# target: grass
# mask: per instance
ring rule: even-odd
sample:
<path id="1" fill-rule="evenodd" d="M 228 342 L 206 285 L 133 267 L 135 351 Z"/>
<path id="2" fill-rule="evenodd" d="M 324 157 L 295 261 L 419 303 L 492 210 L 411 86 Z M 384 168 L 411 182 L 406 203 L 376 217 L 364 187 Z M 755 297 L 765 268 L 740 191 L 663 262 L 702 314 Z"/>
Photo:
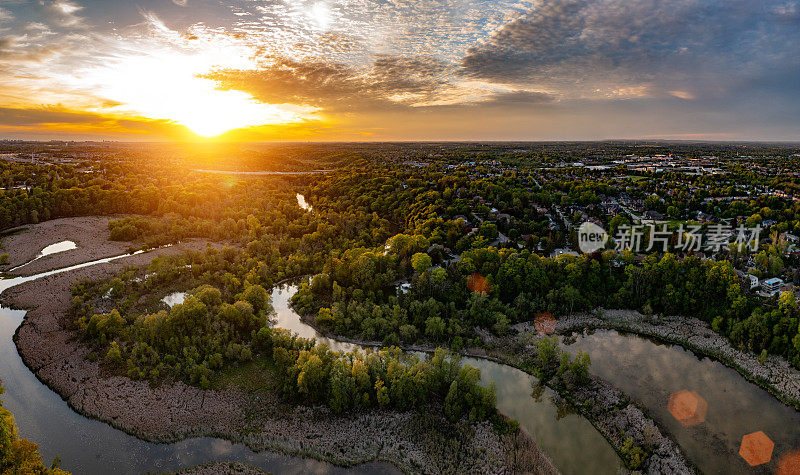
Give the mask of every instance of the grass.
<path id="1" fill-rule="evenodd" d="M 275 370 L 274 362 L 268 358 L 257 358 L 255 360 L 233 366 L 227 366 L 221 370 L 215 372 L 211 379 L 212 389 L 223 389 L 231 387 L 236 387 L 240 388 L 246 392 L 252 394 L 277 391 L 277 383 L 275 377 Z"/>

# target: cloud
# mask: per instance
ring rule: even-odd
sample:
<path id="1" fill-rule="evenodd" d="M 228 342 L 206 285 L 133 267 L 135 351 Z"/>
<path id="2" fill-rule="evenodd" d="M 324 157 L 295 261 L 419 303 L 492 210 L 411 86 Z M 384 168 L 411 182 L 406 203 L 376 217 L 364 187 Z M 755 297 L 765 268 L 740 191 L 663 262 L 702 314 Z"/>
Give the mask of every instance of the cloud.
<path id="1" fill-rule="evenodd" d="M 40 63 L 46 59 L 51 58 L 63 48 L 55 45 L 40 46 L 36 45 L 30 46 L 31 45 L 22 46 L 27 39 L 25 36 L 6 35 L 8 36 L 0 36 L 0 58 L 5 64 L 0 66 L 0 71 L 4 70 L 3 66 L 18 66 L 24 64 L 33 64 Z M 16 76 L 25 75 L 22 71 L 16 70 Z"/>
<path id="2" fill-rule="evenodd" d="M 0 37 L 0 55 L 2 55 L 4 51 L 8 51 L 14 48 L 17 44 L 19 37 L 10 35 L 8 36 Z"/>
<path id="3" fill-rule="evenodd" d="M 444 63 L 433 58 L 412 58 L 388 56 L 379 56 L 369 68 L 362 70 L 345 64 L 314 60 L 303 61 L 286 58 L 273 58 L 271 64 L 258 70 L 220 70 L 203 77 L 218 81 L 221 88 L 246 91 L 262 102 L 275 103 L 291 103 L 322 107 L 330 111 L 360 110 L 378 108 L 394 107 L 404 104 L 415 104 L 435 99 L 439 93 L 450 87 L 447 79 L 452 70 Z"/>
<path id="4" fill-rule="evenodd" d="M 13 18 L 13 16 L 11 12 L 1 7 L 0 8 L 0 23 L 14 19 Z"/>
<path id="5" fill-rule="evenodd" d="M 11 127 L 30 127 L 69 128 L 74 129 L 81 127 L 88 129 L 115 129 L 132 131 L 153 131 L 156 127 L 171 125 L 166 121 L 162 121 L 131 117 L 124 118 L 83 111 L 74 111 L 57 105 L 45 107 L 23 108 L 0 107 L 0 126 Z"/>
<path id="6" fill-rule="evenodd" d="M 542 0 L 523 16 L 506 24 L 485 41 L 474 45 L 462 59 L 462 74 L 467 77 L 496 82 L 533 85 L 557 90 L 571 97 L 614 96 L 613 91 L 634 90 L 656 97 L 676 96 L 687 100 L 692 98 L 725 97 L 746 87 L 751 89 L 781 76 L 782 85 L 791 88 L 800 83 L 795 71 L 800 59 L 800 15 L 797 1 L 701 0 Z"/>
<path id="7" fill-rule="evenodd" d="M 800 0 L 481 0 L 437 1 L 405 0 L 191 1 L 191 8 L 177 8 L 167 1 L 111 2 L 98 9 L 98 0 L 0 0 L 0 105 L 7 120 L 32 123 L 18 127 L 126 127 L 111 116 L 133 115 L 177 120 L 177 111 L 192 116 L 193 97 L 232 91 L 246 92 L 247 101 L 278 105 L 295 104 L 321 109 L 301 118 L 314 122 L 314 131 L 359 130 L 385 138 L 402 128 L 405 138 L 525 138 L 528 130 L 533 138 L 597 138 L 643 134 L 717 134 L 756 130 L 765 136 L 796 136 L 800 121 Z M 182 107 L 169 105 L 176 91 L 191 96 Z M 205 79 L 203 93 L 188 93 L 187 85 L 196 84 Z M 33 104 L 64 104 L 44 109 Z M 56 122 L 35 122 L 40 115 Z M 172 0 L 176 5 L 190 5 L 186 0 Z M 312 127 L 305 121 L 292 127 Z"/>
<path id="8" fill-rule="evenodd" d="M 0 130 L 14 135 L 35 136 L 42 134 L 58 134 L 64 138 L 72 135 L 90 138 L 98 138 L 111 136 L 120 138 L 135 136 L 155 136 L 177 138 L 192 137 L 185 128 L 169 121 L 151 119 L 140 117 L 124 117 L 72 110 L 59 105 L 53 106 L 24 108 L 0 107 Z"/>
<path id="9" fill-rule="evenodd" d="M 57 26 L 68 28 L 84 27 L 84 18 L 78 14 L 84 7 L 70 0 L 40 0 L 39 4 L 44 15 L 47 19 Z"/>
<path id="10" fill-rule="evenodd" d="M 4 107 L 0 108 L 0 124 L 8 126 L 33 126 L 47 124 L 66 124 L 95 123 L 105 120 L 101 115 L 92 113 L 70 111 L 61 107 L 55 106 L 51 107 L 31 108 L 12 108 Z"/>
<path id="11" fill-rule="evenodd" d="M 501 107 L 524 107 L 535 106 L 554 103 L 555 98 L 550 94 L 541 92 L 521 90 L 514 90 L 516 91 L 502 92 L 491 96 L 488 100 L 483 102 L 483 104 Z"/>

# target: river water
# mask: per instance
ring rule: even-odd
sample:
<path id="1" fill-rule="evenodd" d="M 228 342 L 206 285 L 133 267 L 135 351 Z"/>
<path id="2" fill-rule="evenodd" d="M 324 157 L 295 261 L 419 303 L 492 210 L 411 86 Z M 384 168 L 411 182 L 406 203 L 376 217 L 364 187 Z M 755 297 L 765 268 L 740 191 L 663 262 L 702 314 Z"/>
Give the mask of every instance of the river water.
<path id="1" fill-rule="evenodd" d="M 592 357 L 591 371 L 616 385 L 643 405 L 679 443 L 691 460 L 707 473 L 771 472 L 781 456 L 800 446 L 800 414 L 718 362 L 697 356 L 677 346 L 657 344 L 647 339 L 608 331 L 581 336 L 565 348 L 575 351 L 580 347 Z M 171 444 L 158 444 L 145 442 L 101 422 L 84 417 L 71 410 L 61 398 L 37 380 L 20 359 L 12 339 L 26 312 L 0 307 L 0 374 L 7 391 L 3 397 L 4 405 L 14 414 L 22 436 L 37 442 L 47 461 L 58 455 L 63 459 L 63 467 L 76 473 L 106 473 L 110 466 L 122 474 L 174 470 L 216 460 L 238 461 L 279 473 L 334 473 L 346 471 L 325 462 L 266 452 L 254 453 L 244 446 L 215 438 L 194 438 Z M 517 419 L 564 474 L 617 473 L 621 462 L 609 445 L 587 420 L 557 404 L 555 394 L 548 389 L 538 398 L 531 397 L 535 378 L 515 368 L 481 359 L 465 358 L 464 362 L 481 369 L 483 383 L 496 383 L 498 407 L 504 414 Z M 296 290 L 295 286 L 285 285 L 273 289 L 272 298 L 276 312 L 275 325 L 328 344 L 335 350 L 350 351 L 359 346 L 326 338 L 304 323 L 289 306 L 289 300 Z M 696 426 L 684 427 L 666 410 L 670 394 L 684 389 L 694 391 L 708 402 L 706 418 Z M 771 462 L 752 469 L 737 455 L 742 435 L 761 430 L 776 444 Z M 37 278 L 126 257 L 117 256 L 28 277 L 0 280 L 0 291 Z M 385 464 L 367 464 L 348 471 L 373 473 L 391 471 Z"/>
<path id="2" fill-rule="evenodd" d="M 778 460 L 793 450 L 800 448 L 800 412 L 782 403 L 766 391 L 747 381 L 736 371 L 710 358 L 699 357 L 679 346 L 660 344 L 639 336 L 621 334 L 615 331 L 599 331 L 589 335 L 583 335 L 566 347 L 574 352 L 579 348 L 591 355 L 591 372 L 612 383 L 646 407 L 650 415 L 664 427 L 692 461 L 706 474 L 752 473 L 774 473 Z M 667 410 L 671 394 L 684 390 L 693 391 L 707 402 L 705 420 L 695 425 L 684 426 Z M 775 443 L 771 462 L 753 468 L 738 455 L 743 435 L 761 431 Z"/>
<path id="3" fill-rule="evenodd" d="M 487 384 L 493 380 L 497 387 L 497 405 L 502 413 L 519 421 L 521 426 L 531 433 L 541 448 L 564 474 L 594 474 L 617 473 L 622 463 L 609 444 L 587 420 L 578 414 L 560 412 L 555 402 L 557 395 L 547 388 L 537 402 L 531 395 L 536 379 L 525 372 L 509 366 L 478 358 L 462 358 L 463 362 L 481 370 L 482 383 Z M 289 307 L 289 300 L 298 288 L 293 285 L 285 285 L 272 290 L 272 302 L 276 312 L 276 326 L 289 329 L 305 338 L 316 338 L 318 342 L 325 342 L 335 351 L 351 351 L 360 347 L 355 344 L 337 341 L 321 335 L 312 327 L 301 321 L 299 315 Z"/>
<path id="4" fill-rule="evenodd" d="M 254 452 L 242 444 L 235 444 L 225 440 L 210 437 L 194 438 L 171 444 L 161 444 L 146 442 L 116 429 L 105 423 L 85 417 L 75 412 L 59 396 L 38 380 L 22 361 L 12 340 L 14 333 L 24 319 L 25 311 L 0 307 L 0 377 L 6 390 L 2 396 L 3 404 L 14 416 L 21 436 L 37 443 L 46 463 L 60 455 L 63 468 L 77 474 L 105 474 L 112 470 L 119 474 L 173 471 L 213 461 L 237 461 L 273 472 L 293 474 L 380 473 L 395 472 L 392 467 L 382 463 L 370 463 L 346 470 L 321 461 L 269 452 Z M 0 280 L 0 292 L 13 286 L 45 276 L 127 257 L 115 256 L 33 276 Z"/>

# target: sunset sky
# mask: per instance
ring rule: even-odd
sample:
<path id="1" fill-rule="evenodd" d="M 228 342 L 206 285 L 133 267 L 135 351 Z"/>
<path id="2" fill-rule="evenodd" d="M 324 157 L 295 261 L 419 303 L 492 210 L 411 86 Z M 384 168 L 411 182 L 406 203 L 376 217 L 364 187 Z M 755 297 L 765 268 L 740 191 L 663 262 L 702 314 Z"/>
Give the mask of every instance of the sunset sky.
<path id="1" fill-rule="evenodd" d="M 800 1 L 750 0 L 545 0 L 529 1 L 345 0 L 279 1 L 257 0 L 0 0 L 0 138 L 100 140 L 197 140 L 203 137 L 237 141 L 288 140 L 532 140 L 643 138 L 727 140 L 800 140 Z"/>

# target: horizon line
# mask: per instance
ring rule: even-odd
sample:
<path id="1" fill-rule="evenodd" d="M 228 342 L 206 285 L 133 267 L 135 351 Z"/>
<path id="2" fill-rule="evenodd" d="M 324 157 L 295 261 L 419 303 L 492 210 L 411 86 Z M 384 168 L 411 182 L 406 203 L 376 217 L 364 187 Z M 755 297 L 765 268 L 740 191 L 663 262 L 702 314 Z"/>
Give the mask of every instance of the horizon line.
<path id="1" fill-rule="evenodd" d="M 51 139 L 24 139 L 0 138 L 0 142 L 31 143 L 119 144 L 126 145 L 226 145 L 249 144 L 396 144 L 530 144 L 583 143 L 641 142 L 646 143 L 675 143 L 698 144 L 761 144 L 794 145 L 800 146 L 800 139 L 786 140 L 754 139 L 733 139 L 729 140 L 695 139 L 626 138 L 584 139 L 539 139 L 510 139 L 506 140 L 462 139 L 420 140 L 343 140 L 339 141 L 327 140 L 311 140 L 306 141 L 292 140 L 247 141 L 203 140 L 191 141 L 179 140 L 148 141 L 100 140 Z"/>

